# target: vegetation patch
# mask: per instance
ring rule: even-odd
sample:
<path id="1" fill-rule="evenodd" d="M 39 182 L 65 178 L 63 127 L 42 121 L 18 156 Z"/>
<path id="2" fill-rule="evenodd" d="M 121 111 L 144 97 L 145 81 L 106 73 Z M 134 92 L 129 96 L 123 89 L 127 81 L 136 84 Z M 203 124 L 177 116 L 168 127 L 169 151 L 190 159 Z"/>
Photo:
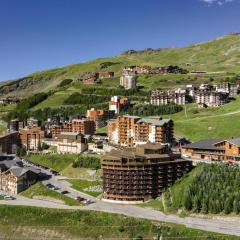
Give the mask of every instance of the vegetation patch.
<path id="1" fill-rule="evenodd" d="M 81 192 L 83 192 L 87 194 L 95 197 L 99 196 L 102 192 L 102 182 L 98 181 L 91 181 L 75 179 L 70 179 L 72 180 L 67 180 L 71 183 L 71 187 Z"/>
<path id="2" fill-rule="evenodd" d="M 202 212 L 203 214 L 210 213 L 214 214 L 221 213 L 228 214 L 233 212 L 239 215 L 240 211 L 240 173 L 238 169 L 234 167 L 226 165 L 206 165 L 208 164 L 202 166 L 202 170 L 195 176 L 189 185 L 185 188 L 183 193 L 182 198 L 181 204 L 186 210 L 191 211 L 198 213 Z"/>
<path id="3" fill-rule="evenodd" d="M 60 172 L 63 170 L 75 161 L 78 157 L 78 155 L 76 154 L 53 154 L 51 155 L 27 155 L 25 158 L 30 161 L 37 164 L 53 169 L 59 172 Z"/>
<path id="4" fill-rule="evenodd" d="M 6 116 L 7 120 L 10 120 L 14 118 L 19 118 L 19 120 L 25 120 L 28 116 L 27 111 L 29 111 L 29 109 L 35 106 L 46 99 L 47 99 L 50 94 L 51 93 L 38 93 L 26 99 L 25 99 L 18 104 L 13 111 L 9 112 L 10 113 Z"/>
<path id="5" fill-rule="evenodd" d="M 132 108 L 130 108 L 122 114 L 127 113 L 131 115 L 146 116 L 153 116 L 160 115 L 173 114 L 179 112 L 183 110 L 182 106 L 173 103 L 169 103 L 171 104 L 157 106 L 153 105 L 145 104 L 140 104 L 136 105 Z"/>
<path id="6" fill-rule="evenodd" d="M 73 168 L 87 168 L 94 169 L 96 170 L 101 168 L 101 161 L 98 157 L 90 155 L 91 156 L 85 155 L 79 155 L 77 159 L 75 159 L 72 165 Z"/>
<path id="7" fill-rule="evenodd" d="M 106 102 L 110 99 L 108 97 L 93 95 L 89 95 L 87 96 L 76 92 L 69 96 L 64 102 L 64 104 L 68 105 L 83 104 L 87 105 L 89 104 L 93 104 Z"/>
<path id="8" fill-rule="evenodd" d="M 145 207 L 152 207 L 158 210 L 168 212 L 177 212 L 182 209 L 186 213 L 218 214 L 229 214 L 231 213 L 240 214 L 240 173 L 238 169 L 234 167 L 223 164 L 224 165 L 214 164 L 200 164 L 189 173 L 174 183 L 172 187 L 166 190 L 163 195 L 161 200 L 153 200 L 142 205 Z"/>
<path id="9" fill-rule="evenodd" d="M 187 228 L 181 225 L 158 222 L 153 222 L 148 220 L 132 218 L 117 214 L 89 211 L 74 211 L 51 209 L 17 206 L 6 206 L 0 205 L 0 218 L 2 219 L 0 229 L 0 233 L 3 238 L 8 239 L 11 235 L 11 239 L 23 239 L 36 238 L 53 240 L 54 239 L 70 239 L 68 240 L 79 239 L 137 239 L 135 240 L 152 239 L 158 236 L 169 238 L 176 238 L 196 240 L 223 240 L 227 239 L 232 240 L 239 239 L 238 237 L 230 236 Z"/>
<path id="10" fill-rule="evenodd" d="M 20 195 L 30 198 L 36 198 L 50 201 L 54 201 L 62 203 L 68 205 L 72 206 L 76 205 L 80 205 L 80 203 L 76 200 L 69 197 L 53 190 L 51 190 L 47 188 L 40 182 L 38 182 L 30 187 L 26 190 L 20 193 Z"/>
<path id="11" fill-rule="evenodd" d="M 72 83 L 73 80 L 71 79 L 66 79 L 62 80 L 58 86 L 59 87 L 64 87 Z"/>

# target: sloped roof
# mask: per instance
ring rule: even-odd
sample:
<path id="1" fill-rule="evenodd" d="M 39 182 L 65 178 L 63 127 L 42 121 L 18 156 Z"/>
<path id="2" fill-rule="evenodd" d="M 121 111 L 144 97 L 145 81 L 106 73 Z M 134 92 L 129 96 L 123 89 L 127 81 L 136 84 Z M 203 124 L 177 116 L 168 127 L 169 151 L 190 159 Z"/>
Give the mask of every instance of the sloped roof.
<path id="1" fill-rule="evenodd" d="M 30 170 L 21 167 L 15 166 L 14 166 L 9 169 L 15 177 L 19 177 L 23 175 L 24 174 Z"/>
<path id="2" fill-rule="evenodd" d="M 210 149 L 215 150 L 213 149 L 220 150 L 223 148 L 217 147 L 215 145 L 216 143 L 223 142 L 221 140 L 211 139 L 209 140 L 204 140 L 189 144 L 188 144 L 182 147 L 185 148 L 189 148 L 204 149 Z"/>
<path id="3" fill-rule="evenodd" d="M 218 143 L 225 142 L 226 141 L 230 143 L 239 147 L 240 147 L 240 138 L 229 138 L 231 139 L 227 139 L 217 142 Z"/>

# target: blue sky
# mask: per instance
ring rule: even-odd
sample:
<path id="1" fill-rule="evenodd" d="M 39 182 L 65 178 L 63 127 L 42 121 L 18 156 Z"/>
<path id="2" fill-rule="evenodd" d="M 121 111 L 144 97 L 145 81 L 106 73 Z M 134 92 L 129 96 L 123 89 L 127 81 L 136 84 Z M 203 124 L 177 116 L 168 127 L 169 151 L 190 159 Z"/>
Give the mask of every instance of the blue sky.
<path id="1" fill-rule="evenodd" d="M 85 61 L 106 56 L 113 56 L 127 49 L 135 49 L 169 47 L 178 47 L 215 38 L 233 31 L 240 31 L 240 0 L 0 0 L 0 80 L 14 79 L 38 71 Z"/>

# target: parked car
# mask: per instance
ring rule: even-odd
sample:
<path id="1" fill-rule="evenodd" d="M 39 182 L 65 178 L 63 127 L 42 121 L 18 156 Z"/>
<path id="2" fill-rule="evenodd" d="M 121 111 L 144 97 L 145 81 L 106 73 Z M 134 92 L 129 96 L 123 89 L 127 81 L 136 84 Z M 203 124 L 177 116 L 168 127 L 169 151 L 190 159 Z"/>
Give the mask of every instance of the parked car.
<path id="1" fill-rule="evenodd" d="M 56 187 L 50 183 L 49 183 L 45 185 L 47 186 L 46 187 L 50 189 L 54 189 Z"/>
<path id="2" fill-rule="evenodd" d="M 83 203 L 89 205 L 87 204 L 95 203 L 93 201 L 88 199 L 88 200 L 83 201 Z"/>
<path id="3" fill-rule="evenodd" d="M 60 192 L 62 193 L 60 194 L 68 194 L 70 192 L 65 190 Z"/>
<path id="4" fill-rule="evenodd" d="M 15 198 L 11 196 L 6 195 L 5 197 L 4 195 L 4 200 L 15 200 Z"/>
<path id="5" fill-rule="evenodd" d="M 80 196 L 77 196 L 75 199 L 78 201 L 85 201 L 86 199 Z"/>

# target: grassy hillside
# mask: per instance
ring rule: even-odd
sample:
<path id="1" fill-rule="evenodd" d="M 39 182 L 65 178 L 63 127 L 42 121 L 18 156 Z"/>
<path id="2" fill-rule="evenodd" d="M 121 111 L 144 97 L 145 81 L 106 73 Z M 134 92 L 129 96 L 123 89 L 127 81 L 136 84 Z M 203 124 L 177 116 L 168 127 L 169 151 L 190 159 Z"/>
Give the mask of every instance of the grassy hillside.
<path id="1" fill-rule="evenodd" d="M 222 72 L 222 74 L 212 75 L 196 78 L 195 76 L 185 75 L 152 76 L 142 77 L 139 80 L 139 84 L 149 89 L 157 87 L 172 87 L 179 85 L 185 84 L 189 82 L 204 81 L 209 79 L 209 77 L 214 77 L 219 80 L 231 75 L 231 73 L 238 73 L 240 66 L 240 36 L 229 35 L 207 42 L 193 45 L 181 48 L 176 48 L 152 50 L 151 49 L 135 52 L 126 52 L 113 58 L 103 58 L 92 61 L 49 70 L 35 73 L 15 81 L 7 82 L 0 85 L 0 94 L 6 94 L 26 96 L 41 91 L 48 91 L 56 88 L 63 79 L 69 78 L 74 80 L 73 86 L 81 76 L 83 73 L 104 70 L 114 71 L 116 75 L 116 78 L 112 80 L 106 80 L 103 86 L 110 87 L 116 87 L 118 84 L 118 79 L 122 67 L 128 65 L 148 65 L 153 66 L 178 65 L 189 70 L 202 70 Z M 102 64 L 109 63 L 107 67 Z M 190 64 L 187 67 L 186 63 Z"/>
<path id="2" fill-rule="evenodd" d="M 128 217 L 121 215 L 108 213 L 88 211 L 74 211 L 47 209 L 40 208 L 12 206 L 6 206 L 2 205 L 0 208 L 0 216 L 2 220 L 0 227 L 0 234 L 3 239 L 37 239 L 47 239 L 51 240 L 56 239 L 67 239 L 71 240 L 76 239 L 145 239 L 153 239 L 157 237 L 157 235 L 168 238 L 180 239 L 205 240 L 203 239 L 219 240 L 228 239 L 230 240 L 239 239 L 239 237 L 225 235 L 197 230 L 187 228 L 181 225 L 170 224 L 166 223 L 156 222 Z"/>
<path id="3" fill-rule="evenodd" d="M 165 117 L 169 117 L 173 119 L 175 123 L 175 132 L 177 136 L 187 136 L 190 140 L 195 141 L 203 139 L 216 138 L 222 138 L 239 137 L 240 135 L 239 121 L 240 113 L 240 96 L 237 96 L 236 99 L 229 103 L 218 108 L 199 109 L 196 104 L 192 104 L 186 105 L 186 109 L 178 113 L 172 115 L 164 116 Z"/>

